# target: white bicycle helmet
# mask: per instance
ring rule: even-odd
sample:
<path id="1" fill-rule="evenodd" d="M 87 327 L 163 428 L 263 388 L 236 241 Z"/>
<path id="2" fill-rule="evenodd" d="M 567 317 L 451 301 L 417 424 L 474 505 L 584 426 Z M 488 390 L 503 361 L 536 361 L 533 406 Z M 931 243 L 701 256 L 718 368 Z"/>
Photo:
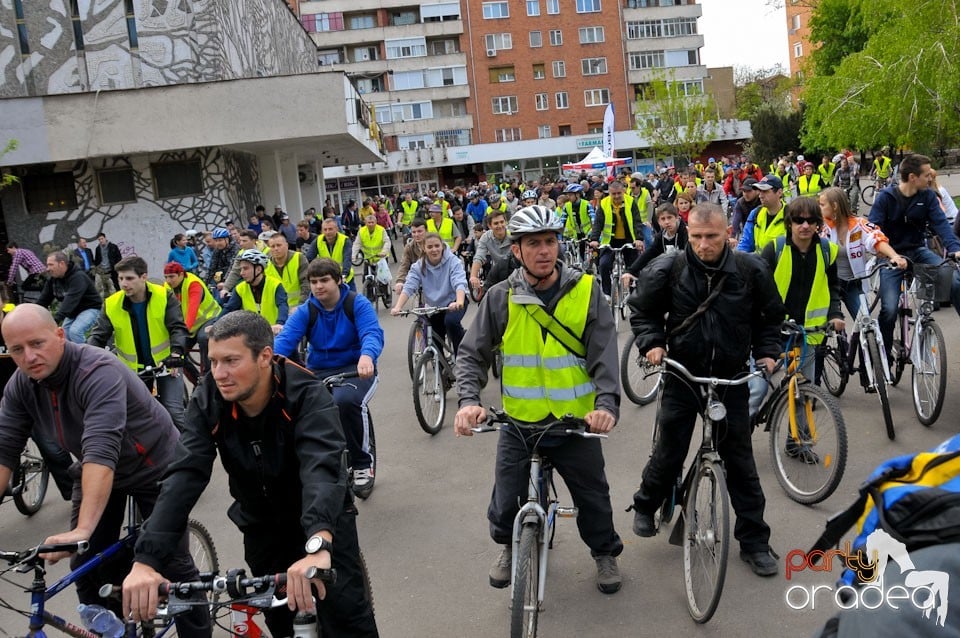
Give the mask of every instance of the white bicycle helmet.
<path id="1" fill-rule="evenodd" d="M 509 222 L 508 229 L 512 241 L 517 241 L 524 235 L 548 232 L 560 233 L 563 229 L 563 224 L 559 217 L 545 206 L 537 205 L 532 205 L 520 209 L 512 215 Z"/>
<path id="2" fill-rule="evenodd" d="M 537 200 L 539 196 L 535 190 L 528 190 L 522 193 L 521 200 L 525 200 L 530 199 Z"/>
<path id="3" fill-rule="evenodd" d="M 226 228 L 218 227 L 212 231 L 211 237 L 214 239 L 222 239 L 231 237 L 229 232 Z"/>
<path id="4" fill-rule="evenodd" d="M 240 253 L 237 259 L 240 261 L 247 261 L 255 266 L 259 266 L 265 268 L 268 262 L 268 257 L 260 251 L 255 249 L 247 249 Z"/>

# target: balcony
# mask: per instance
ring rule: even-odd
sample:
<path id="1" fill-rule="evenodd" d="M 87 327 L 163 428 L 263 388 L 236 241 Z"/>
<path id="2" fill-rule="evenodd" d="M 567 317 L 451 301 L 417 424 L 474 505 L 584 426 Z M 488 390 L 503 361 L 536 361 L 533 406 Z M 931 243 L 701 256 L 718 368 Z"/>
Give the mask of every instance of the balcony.
<path id="1" fill-rule="evenodd" d="M 704 35 L 693 35 L 663 38 L 627 39 L 623 41 L 627 52 L 634 52 L 664 50 L 688 50 L 699 49 L 704 46 Z"/>
<path id="2" fill-rule="evenodd" d="M 389 9 L 412 8 L 419 7 L 420 3 L 409 0 L 351 0 L 348 5 L 350 11 L 373 11 L 381 9 Z M 304 14 L 329 12 L 335 10 L 343 10 L 345 5 L 336 4 L 334 8 L 330 7 L 332 3 L 326 0 L 322 1 L 316 1 L 302 0 L 299 4 L 300 11 Z"/>
<path id="3" fill-rule="evenodd" d="M 689 17 L 690 18 L 698 18 L 702 16 L 702 6 L 699 4 L 687 4 L 676 6 L 659 7 L 661 6 L 639 7 L 643 3 L 639 0 L 622 0 L 622 5 L 624 9 L 623 16 L 625 20 L 651 20 L 655 19 Z"/>
<path id="4" fill-rule="evenodd" d="M 664 73 L 671 74 L 673 80 L 677 81 L 701 79 L 707 77 L 707 71 L 705 66 L 701 65 L 692 65 L 690 66 L 666 67 L 655 69 L 650 69 L 636 70 L 628 69 L 628 84 L 639 84 L 648 83 L 658 79 L 662 79 Z"/>
<path id="5" fill-rule="evenodd" d="M 430 119 L 410 120 L 400 122 L 386 123 L 380 125 L 383 135 L 412 135 L 428 133 L 441 130 L 456 129 L 473 129 L 473 118 L 469 115 L 451 117 L 435 117 Z"/>
<path id="6" fill-rule="evenodd" d="M 356 46 L 367 43 L 376 44 L 388 39 L 397 39 L 413 37 L 423 37 L 458 36 L 464 32 L 463 22 L 459 20 L 454 21 L 430 22 L 398 26 L 383 26 L 361 29 L 347 29 L 340 31 L 328 31 L 310 34 L 319 49 L 325 49 L 344 46 Z"/>

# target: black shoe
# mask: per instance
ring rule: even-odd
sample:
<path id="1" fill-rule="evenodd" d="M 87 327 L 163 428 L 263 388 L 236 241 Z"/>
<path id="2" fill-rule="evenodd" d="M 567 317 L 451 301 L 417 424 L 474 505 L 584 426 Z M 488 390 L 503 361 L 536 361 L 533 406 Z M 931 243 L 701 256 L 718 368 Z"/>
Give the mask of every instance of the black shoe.
<path id="1" fill-rule="evenodd" d="M 766 577 L 770 577 L 775 575 L 779 572 L 778 564 L 769 550 L 749 553 L 741 550 L 740 555 L 741 559 L 749 564 L 753 572 L 759 576 Z"/>
<path id="2" fill-rule="evenodd" d="M 636 535 L 640 537 L 652 537 L 656 535 L 657 531 L 654 520 L 653 514 L 646 513 L 640 510 L 635 508 L 633 526 L 633 530 Z"/>

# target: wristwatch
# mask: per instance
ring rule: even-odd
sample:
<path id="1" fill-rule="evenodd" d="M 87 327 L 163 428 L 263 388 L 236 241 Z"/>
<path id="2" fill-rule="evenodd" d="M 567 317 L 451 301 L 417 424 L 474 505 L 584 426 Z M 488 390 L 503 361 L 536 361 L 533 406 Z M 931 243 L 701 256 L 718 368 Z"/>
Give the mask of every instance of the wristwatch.
<path id="1" fill-rule="evenodd" d="M 316 535 L 307 540 L 305 547 L 305 552 L 310 555 L 316 554 L 324 550 L 332 554 L 333 547 L 332 543 L 322 536 Z"/>

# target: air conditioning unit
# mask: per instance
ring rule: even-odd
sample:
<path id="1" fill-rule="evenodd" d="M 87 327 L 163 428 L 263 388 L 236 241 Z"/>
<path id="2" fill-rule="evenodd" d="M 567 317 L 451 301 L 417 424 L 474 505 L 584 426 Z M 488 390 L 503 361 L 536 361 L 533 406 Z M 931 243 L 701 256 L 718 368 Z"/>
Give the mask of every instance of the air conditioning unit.
<path id="1" fill-rule="evenodd" d="M 497 49 L 487 49 L 487 57 L 496 57 L 497 53 Z"/>

